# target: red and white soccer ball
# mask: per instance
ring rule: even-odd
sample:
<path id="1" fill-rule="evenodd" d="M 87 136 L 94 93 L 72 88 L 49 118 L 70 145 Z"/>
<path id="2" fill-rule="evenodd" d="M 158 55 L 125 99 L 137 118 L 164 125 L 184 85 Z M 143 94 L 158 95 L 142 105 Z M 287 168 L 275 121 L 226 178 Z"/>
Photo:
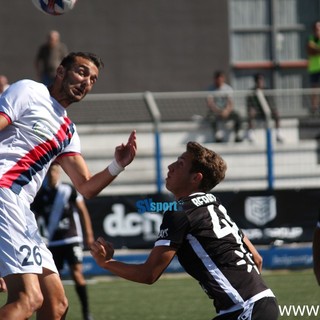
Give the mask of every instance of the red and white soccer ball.
<path id="1" fill-rule="evenodd" d="M 61 15 L 73 9 L 77 1 L 78 0 L 32 0 L 32 2 L 36 7 L 37 8 L 44 13 L 55 16 L 57 15 Z"/>

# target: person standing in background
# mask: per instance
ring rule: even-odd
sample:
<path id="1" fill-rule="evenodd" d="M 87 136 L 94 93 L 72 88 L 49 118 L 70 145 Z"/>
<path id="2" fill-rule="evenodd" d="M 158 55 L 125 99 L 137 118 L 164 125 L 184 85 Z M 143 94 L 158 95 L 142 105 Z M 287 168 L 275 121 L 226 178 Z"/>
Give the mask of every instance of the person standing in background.
<path id="1" fill-rule="evenodd" d="M 48 85 L 52 84 L 56 74 L 56 70 L 60 63 L 63 58 L 68 54 L 68 50 L 66 45 L 60 41 L 60 33 L 55 30 L 51 30 L 48 35 L 46 43 L 40 46 L 36 56 L 35 65 L 36 70 L 39 81 L 48 86 Z"/>
<path id="2" fill-rule="evenodd" d="M 309 37 L 307 45 L 308 67 L 308 71 L 310 79 L 310 83 L 312 88 L 320 88 L 320 21 L 316 21 L 313 26 L 313 33 Z M 313 94 L 311 98 L 311 114 L 315 114 L 319 113 L 319 94 Z"/>
<path id="3" fill-rule="evenodd" d="M 71 184 L 63 183 L 60 182 L 60 167 L 57 163 L 53 163 L 48 170 L 46 182 L 39 191 L 31 205 L 31 209 L 35 214 L 41 235 L 52 253 L 54 261 L 60 274 L 64 266 L 64 261 L 68 264 L 72 278 L 75 283 L 75 288 L 82 307 L 83 320 L 93 320 L 89 310 L 88 296 L 86 282 L 83 273 L 83 250 L 84 242 L 82 229 L 84 231 L 85 239 L 85 243 L 88 247 L 93 243 L 94 239 L 92 227 L 89 213 L 83 198 Z"/>

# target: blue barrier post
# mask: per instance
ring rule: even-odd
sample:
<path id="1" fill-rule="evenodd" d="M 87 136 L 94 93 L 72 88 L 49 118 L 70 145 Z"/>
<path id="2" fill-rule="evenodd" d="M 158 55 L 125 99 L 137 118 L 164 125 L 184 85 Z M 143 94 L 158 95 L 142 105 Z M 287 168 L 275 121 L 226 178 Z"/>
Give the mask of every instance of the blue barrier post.
<path id="1" fill-rule="evenodd" d="M 272 135 L 272 130 L 269 125 L 268 127 L 267 125 L 266 134 L 266 149 L 267 157 L 268 177 L 268 189 L 272 190 L 274 186 L 274 182 L 273 165 L 273 154 Z"/>
<path id="2" fill-rule="evenodd" d="M 270 107 L 266 99 L 262 90 L 258 88 L 256 90 L 256 95 L 258 99 L 263 111 L 266 118 L 266 154 L 267 158 L 268 180 L 268 190 L 272 190 L 274 186 L 273 164 L 273 150 L 272 139 L 271 118 L 271 112 Z"/>

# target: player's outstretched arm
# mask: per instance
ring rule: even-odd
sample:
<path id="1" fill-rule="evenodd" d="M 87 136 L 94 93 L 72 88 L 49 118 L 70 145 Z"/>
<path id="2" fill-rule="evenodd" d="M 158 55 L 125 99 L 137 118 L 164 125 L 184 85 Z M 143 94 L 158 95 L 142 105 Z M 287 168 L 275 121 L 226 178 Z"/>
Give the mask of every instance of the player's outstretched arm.
<path id="1" fill-rule="evenodd" d="M 92 198 L 98 194 L 115 179 L 118 174 L 128 165 L 132 162 L 136 155 L 137 148 L 136 137 L 136 133 L 134 130 L 130 135 L 127 143 L 116 147 L 115 149 L 114 160 L 103 170 L 92 176 L 83 157 L 78 154 L 70 156 L 63 156 L 58 158 L 57 161 L 70 178 L 77 191 L 86 198 Z"/>
<path id="2" fill-rule="evenodd" d="M 167 267 L 175 255 L 176 250 L 167 246 L 162 246 L 154 247 L 145 262 L 141 264 L 129 264 L 114 260 L 113 258 L 114 250 L 112 244 L 105 241 L 101 236 L 90 246 L 90 251 L 93 257 L 99 266 L 109 271 L 118 276 L 131 281 L 147 284 L 153 284 L 161 275 Z"/>

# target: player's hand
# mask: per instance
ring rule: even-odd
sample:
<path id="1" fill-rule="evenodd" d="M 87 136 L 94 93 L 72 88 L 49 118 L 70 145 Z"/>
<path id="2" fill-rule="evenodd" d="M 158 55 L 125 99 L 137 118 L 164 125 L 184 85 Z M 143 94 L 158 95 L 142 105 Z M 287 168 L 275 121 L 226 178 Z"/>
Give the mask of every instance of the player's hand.
<path id="1" fill-rule="evenodd" d="M 116 147 L 115 152 L 115 158 L 118 163 L 124 168 L 132 162 L 135 157 L 137 149 L 136 136 L 136 130 L 132 131 L 129 137 L 127 144 L 120 144 L 122 145 Z"/>
<path id="2" fill-rule="evenodd" d="M 106 261 L 108 261 L 112 259 L 114 254 L 114 250 L 113 245 L 109 242 L 105 241 L 102 237 L 99 237 L 90 247 L 90 252 L 93 257 L 99 266 L 104 267 Z"/>
<path id="3" fill-rule="evenodd" d="M 3 278 L 0 278 L 0 292 L 7 292 L 7 287 L 5 282 Z"/>

